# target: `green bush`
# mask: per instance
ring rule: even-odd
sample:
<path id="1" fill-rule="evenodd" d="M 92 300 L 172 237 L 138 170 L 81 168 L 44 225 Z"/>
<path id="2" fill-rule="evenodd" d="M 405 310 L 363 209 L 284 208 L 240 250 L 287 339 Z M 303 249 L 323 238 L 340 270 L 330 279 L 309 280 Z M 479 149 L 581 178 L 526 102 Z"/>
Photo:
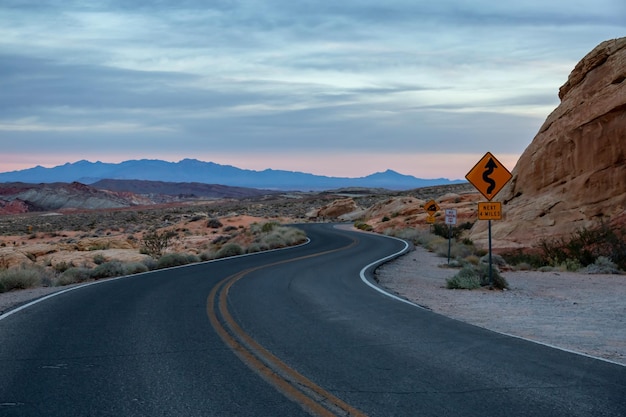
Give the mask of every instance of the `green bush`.
<path id="1" fill-rule="evenodd" d="M 585 268 L 585 272 L 589 274 L 619 274 L 620 272 L 617 267 L 617 266 L 612 260 L 608 258 L 603 256 L 599 256 L 593 264 L 589 265 Z"/>
<path id="2" fill-rule="evenodd" d="M 545 264 L 555 266 L 568 265 L 573 266 L 571 260 L 576 260 L 582 268 L 592 264 L 600 257 L 611 259 L 619 269 L 626 270 L 626 227 L 620 227 L 602 222 L 594 228 L 582 228 L 567 238 L 545 239 L 541 241 L 539 245 Z"/>
<path id="3" fill-rule="evenodd" d="M 446 281 L 446 288 L 453 289 L 474 289 L 491 285 L 490 284 L 489 275 L 489 266 L 484 264 L 477 265 L 466 265 L 454 276 Z M 493 288 L 500 289 L 508 289 L 509 287 L 508 283 L 504 277 L 500 273 L 497 268 L 492 268 L 492 272 Z"/>
<path id="4" fill-rule="evenodd" d="M 56 285 L 62 286 L 67 285 L 83 282 L 87 280 L 91 279 L 91 269 L 87 268 L 79 267 L 71 267 L 63 272 L 56 280 Z"/>
<path id="5" fill-rule="evenodd" d="M 164 255 L 157 260 L 156 269 L 159 269 L 172 267 L 185 265 L 196 262 L 200 262 L 200 258 L 194 255 L 177 253 L 170 253 Z"/>
<path id="6" fill-rule="evenodd" d="M 103 254 L 99 253 L 101 254 L 98 254 L 94 255 L 93 260 L 94 263 L 98 265 L 102 264 L 106 262 L 106 260 Z"/>
<path id="7" fill-rule="evenodd" d="M 216 254 L 216 258 L 222 258 L 235 256 L 243 254 L 244 252 L 243 248 L 239 245 L 235 243 L 229 243 L 220 248 Z"/>
<path id="8" fill-rule="evenodd" d="M 164 231 L 160 232 L 156 230 L 153 230 L 146 233 L 143 237 L 142 242 L 142 246 L 140 250 L 140 253 L 146 254 L 156 258 L 160 257 L 170 244 L 170 240 L 176 236 L 176 232 L 170 231 Z"/>
<path id="9" fill-rule="evenodd" d="M 217 229 L 221 227 L 222 227 L 223 224 L 221 223 L 219 219 L 213 218 L 212 218 L 207 221 L 207 227 L 210 228 Z"/>
<path id="10" fill-rule="evenodd" d="M 41 268 L 23 265 L 16 268 L 11 268 L 0 271 L 0 287 L 2 292 L 11 291 L 11 290 L 32 288 L 41 284 L 43 272 Z"/>
<path id="11" fill-rule="evenodd" d="M 72 267 L 74 267 L 74 265 L 71 261 L 69 264 L 67 262 L 63 261 L 54 265 L 53 268 L 56 272 L 61 273 L 65 272 L 67 270 Z"/>
<path id="12" fill-rule="evenodd" d="M 358 221 L 354 223 L 354 227 L 360 230 L 367 231 L 372 231 L 373 229 L 374 228 L 370 225 L 366 223 L 361 221 Z"/>
<path id="13" fill-rule="evenodd" d="M 267 222 L 262 225 L 261 230 L 262 233 L 269 233 L 273 231 L 276 227 L 280 226 L 280 224 L 276 222 Z"/>
<path id="14" fill-rule="evenodd" d="M 448 239 L 449 237 L 453 239 L 458 240 L 464 230 L 468 230 L 472 228 L 473 223 L 469 222 L 465 222 L 457 226 L 450 227 L 450 225 L 443 223 L 434 223 L 432 226 L 433 233 L 444 238 Z"/>
<path id="15" fill-rule="evenodd" d="M 122 263 L 118 261 L 109 261 L 96 266 L 91 272 L 91 278 L 96 279 L 108 278 L 112 277 L 116 277 L 125 275 L 125 271 L 124 267 Z"/>
<path id="16" fill-rule="evenodd" d="M 542 255 L 535 250 L 516 249 L 502 253 L 501 255 L 506 262 L 510 265 L 517 265 L 521 266 L 523 264 L 530 266 L 532 268 L 539 268 L 546 264 L 545 258 L 541 256 Z"/>
<path id="17" fill-rule="evenodd" d="M 131 263 L 126 263 L 123 265 L 124 269 L 124 275 L 130 275 L 139 273 L 148 272 L 149 270 L 148 266 L 145 264 L 141 262 L 129 262 Z"/>
<path id="18" fill-rule="evenodd" d="M 446 288 L 451 289 L 470 289 L 468 290 L 479 288 L 481 287 L 481 279 L 480 275 L 474 267 L 470 266 L 465 266 L 455 275 L 453 277 L 446 280 Z"/>

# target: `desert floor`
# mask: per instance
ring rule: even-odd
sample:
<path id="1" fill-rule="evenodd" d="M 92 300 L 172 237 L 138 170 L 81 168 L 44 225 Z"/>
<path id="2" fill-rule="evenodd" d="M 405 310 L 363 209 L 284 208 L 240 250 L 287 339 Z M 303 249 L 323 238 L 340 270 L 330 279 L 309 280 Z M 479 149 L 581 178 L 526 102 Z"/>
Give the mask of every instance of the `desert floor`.
<path id="1" fill-rule="evenodd" d="M 450 290 L 445 288 L 446 279 L 452 277 L 458 270 L 446 268 L 447 260 L 418 247 L 413 251 L 379 268 L 377 274 L 380 284 L 390 291 L 437 313 L 484 328 L 626 365 L 626 275 L 590 275 L 581 273 L 524 271 L 503 273 L 509 284 L 511 290 L 503 291 L 485 289 L 477 290 Z"/>

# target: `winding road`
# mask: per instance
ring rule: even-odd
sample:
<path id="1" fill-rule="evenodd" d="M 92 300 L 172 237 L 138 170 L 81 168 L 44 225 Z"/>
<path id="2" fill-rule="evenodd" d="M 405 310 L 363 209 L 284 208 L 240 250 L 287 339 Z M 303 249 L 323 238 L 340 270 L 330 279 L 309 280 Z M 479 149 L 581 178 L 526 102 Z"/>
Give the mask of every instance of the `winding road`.
<path id="1" fill-rule="evenodd" d="M 311 242 L 288 249 L 221 260 L 104 281 L 62 293 L 0 316 L 0 416 L 435 416 L 626 416 L 626 367 L 524 341 L 452 320 L 379 292 L 368 279 L 377 261 L 404 251 L 406 243 L 395 239 L 316 224 L 303 226 Z"/>

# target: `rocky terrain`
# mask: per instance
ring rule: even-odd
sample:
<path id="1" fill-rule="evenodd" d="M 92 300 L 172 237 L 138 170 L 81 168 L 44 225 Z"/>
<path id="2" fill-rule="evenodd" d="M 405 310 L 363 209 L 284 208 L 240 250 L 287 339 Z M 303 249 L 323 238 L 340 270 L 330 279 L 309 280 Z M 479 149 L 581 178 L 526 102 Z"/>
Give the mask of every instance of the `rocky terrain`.
<path id="1" fill-rule="evenodd" d="M 593 225 L 601 221 L 618 225 L 626 224 L 626 37 L 602 42 L 577 64 L 559 91 L 560 105 L 549 115 L 530 145 L 524 152 L 512 172 L 513 178 L 495 199 L 504 203 L 505 221 L 494 222 L 492 231 L 495 242 L 501 247 L 528 246 L 547 236 L 562 236 Z M 479 243 L 486 240 L 486 224 L 480 221 L 472 231 L 471 238 Z"/>
<path id="2" fill-rule="evenodd" d="M 9 214 L 79 209 L 83 210 L 125 208 L 139 206 L 211 199 L 240 198 L 270 195 L 272 191 L 249 188 L 197 183 L 166 183 L 158 181 L 123 180 L 103 180 L 92 185 L 88 185 L 77 182 L 67 183 L 24 183 L 20 182 L 0 183 L 0 214 Z"/>

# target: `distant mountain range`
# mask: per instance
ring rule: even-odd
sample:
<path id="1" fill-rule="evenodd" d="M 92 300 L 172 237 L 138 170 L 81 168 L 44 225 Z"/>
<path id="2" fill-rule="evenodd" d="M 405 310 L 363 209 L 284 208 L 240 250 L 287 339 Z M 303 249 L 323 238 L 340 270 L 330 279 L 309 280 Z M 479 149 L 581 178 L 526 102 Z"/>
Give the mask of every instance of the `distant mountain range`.
<path id="1" fill-rule="evenodd" d="M 0 173 L 0 182 L 49 183 L 57 182 L 93 184 L 103 180 L 140 180 L 185 183 L 217 184 L 234 187 L 242 187 L 272 190 L 315 191 L 352 187 L 379 188 L 394 190 L 400 190 L 467 182 L 463 180 L 451 180 L 443 178 L 433 179 L 422 179 L 388 170 L 357 178 L 331 177 L 298 172 L 268 169 L 261 171 L 242 169 L 236 167 L 191 159 L 186 159 L 176 162 L 143 159 L 126 161 L 119 163 L 92 162 L 83 160 L 50 168 L 39 166 L 23 170 Z"/>

